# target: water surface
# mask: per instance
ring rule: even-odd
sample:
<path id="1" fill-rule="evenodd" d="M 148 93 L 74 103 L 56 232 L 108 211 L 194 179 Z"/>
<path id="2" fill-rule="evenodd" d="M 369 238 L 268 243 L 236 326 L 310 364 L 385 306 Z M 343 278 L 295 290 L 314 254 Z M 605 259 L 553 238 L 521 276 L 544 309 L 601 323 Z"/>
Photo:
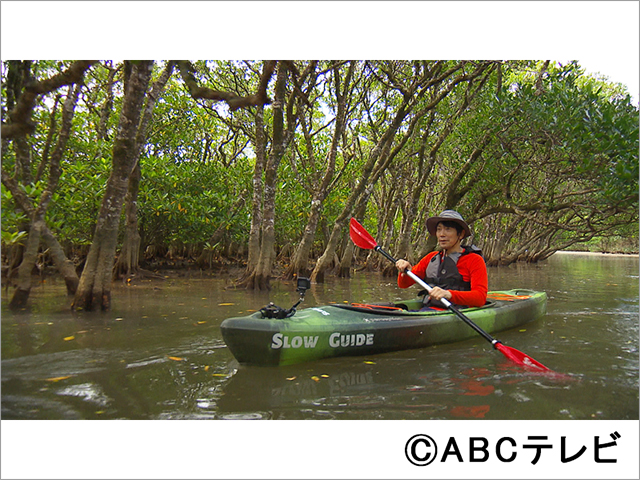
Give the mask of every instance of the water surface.
<path id="1" fill-rule="evenodd" d="M 248 367 L 239 365 L 225 346 L 218 328 L 223 319 L 257 310 L 271 301 L 287 309 L 299 299 L 292 282 L 274 281 L 271 292 L 260 293 L 229 289 L 230 278 L 201 278 L 197 273 L 185 278 L 114 286 L 112 311 L 104 313 L 71 313 L 62 283 L 49 280 L 33 289 L 29 309 L 15 314 L 7 309 L 8 293 L 2 289 L 2 419 L 522 419 L 638 419 L 638 256 L 559 254 L 537 265 L 515 265 L 488 269 L 490 289 L 529 288 L 548 292 L 548 312 L 545 317 L 524 327 L 496 334 L 499 339 L 570 378 L 560 379 L 526 373 L 510 363 L 481 337 L 453 344 L 371 356 L 335 358 L 285 367 Z M 417 289 L 400 290 L 393 280 L 374 273 L 356 272 L 350 280 L 330 277 L 328 283 L 311 286 L 302 307 L 309 307 L 334 302 L 367 302 L 400 300 L 414 295 Z"/>

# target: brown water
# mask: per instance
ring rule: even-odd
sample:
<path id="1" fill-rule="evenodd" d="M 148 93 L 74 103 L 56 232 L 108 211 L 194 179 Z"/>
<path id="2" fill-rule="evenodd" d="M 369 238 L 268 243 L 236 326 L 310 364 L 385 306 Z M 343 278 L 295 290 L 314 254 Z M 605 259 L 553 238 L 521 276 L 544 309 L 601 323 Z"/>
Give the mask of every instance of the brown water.
<path id="1" fill-rule="evenodd" d="M 132 286 L 115 285 L 112 312 L 71 314 L 62 284 L 47 282 L 33 289 L 29 310 L 17 314 L 6 310 L 7 292 L 2 292 L 2 419 L 469 419 L 639 419 L 638 379 L 639 365 L 638 256 L 559 254 L 538 265 L 520 265 L 489 269 L 490 289 L 529 288 L 548 292 L 548 315 L 526 327 L 497 334 L 499 339 L 570 378 L 561 380 L 527 373 L 515 367 L 480 337 L 460 343 L 366 357 L 337 358 L 284 367 L 247 367 L 238 365 L 222 341 L 219 326 L 223 319 L 261 308 L 270 301 L 288 309 L 297 299 L 293 282 L 275 282 L 270 293 L 256 293 L 225 288 L 229 280 L 194 277 Z M 313 285 L 302 306 L 308 307 L 336 301 L 359 302 L 402 299 L 415 293 L 397 289 L 393 280 L 374 274 L 357 273 L 349 280 L 331 278 L 327 284 Z"/>

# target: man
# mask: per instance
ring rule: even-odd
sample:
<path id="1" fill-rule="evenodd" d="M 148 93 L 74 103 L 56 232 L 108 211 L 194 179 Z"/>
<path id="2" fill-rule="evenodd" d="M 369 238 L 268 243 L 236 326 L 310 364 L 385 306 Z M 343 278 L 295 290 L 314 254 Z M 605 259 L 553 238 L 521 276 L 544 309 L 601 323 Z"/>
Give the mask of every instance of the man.
<path id="1" fill-rule="evenodd" d="M 427 220 L 427 228 L 430 234 L 436 236 L 441 250 L 429 253 L 414 266 L 404 259 L 397 260 L 396 266 L 400 272 L 398 276 L 398 287 L 407 288 L 416 282 L 404 273 L 408 270 L 434 287 L 430 294 L 425 297 L 425 305 L 422 310 L 436 309 L 444 307 L 440 300 L 444 298 L 459 306 L 479 307 L 485 304 L 488 290 L 488 278 L 486 266 L 478 248 L 474 246 L 466 247 L 461 245 L 462 240 L 471 234 L 470 228 L 459 213 L 453 210 L 445 210 L 439 216 L 431 217 Z"/>

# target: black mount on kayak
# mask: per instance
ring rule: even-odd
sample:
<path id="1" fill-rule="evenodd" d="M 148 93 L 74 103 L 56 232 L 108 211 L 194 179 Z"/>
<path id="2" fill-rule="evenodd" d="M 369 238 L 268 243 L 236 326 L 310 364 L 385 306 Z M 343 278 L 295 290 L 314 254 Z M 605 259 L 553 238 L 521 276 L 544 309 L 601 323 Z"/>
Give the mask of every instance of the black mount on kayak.
<path id="1" fill-rule="evenodd" d="M 268 318 L 283 319 L 288 318 L 294 315 L 296 311 L 296 307 L 303 301 L 306 291 L 310 288 L 311 284 L 309 278 L 303 277 L 298 277 L 297 282 L 297 287 L 296 291 L 299 293 L 300 297 L 297 303 L 296 303 L 288 310 L 281 307 L 277 306 L 272 302 L 268 305 L 260 310 L 260 312 L 264 318 Z"/>

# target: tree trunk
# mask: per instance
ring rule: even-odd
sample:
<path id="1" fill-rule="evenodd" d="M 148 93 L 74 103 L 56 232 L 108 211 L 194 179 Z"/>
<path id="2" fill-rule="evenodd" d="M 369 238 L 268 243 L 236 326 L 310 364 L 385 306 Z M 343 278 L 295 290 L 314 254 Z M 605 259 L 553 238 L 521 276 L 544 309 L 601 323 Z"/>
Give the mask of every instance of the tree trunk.
<path id="1" fill-rule="evenodd" d="M 110 309 L 111 293 L 111 283 L 117 240 L 118 228 L 124 198 L 127 192 L 128 182 L 136 161 L 137 147 L 136 139 L 143 105 L 153 66 L 153 61 L 125 61 L 125 90 L 119 123 L 113 149 L 112 171 L 107 183 L 91 247 L 88 254 L 72 307 L 78 310 L 92 310 L 99 307 L 104 310 Z"/>
<path id="2" fill-rule="evenodd" d="M 342 212 L 336 219 L 328 241 L 323 254 L 319 259 L 311 275 L 311 282 L 324 282 L 324 275 L 326 271 L 332 263 L 336 253 L 336 248 L 344 230 L 347 220 L 354 208 L 355 202 L 366 203 L 373 189 L 374 182 L 372 179 L 374 168 L 385 161 L 388 156 L 389 150 L 395 133 L 400 127 L 405 117 L 409 113 L 404 104 L 396 114 L 394 120 L 369 155 L 369 159 L 363 170 L 356 186 L 346 201 Z M 384 171 L 380 167 L 379 172 Z"/>
<path id="3" fill-rule="evenodd" d="M 314 195 L 311 204 L 311 208 L 308 220 L 306 225 L 300 242 L 295 249 L 289 266 L 284 274 L 283 278 L 287 279 L 291 279 L 297 276 L 302 276 L 307 277 L 311 272 L 308 266 L 310 252 L 313 245 L 322 207 L 322 200 L 316 197 L 319 195 Z"/>
<path id="4" fill-rule="evenodd" d="M 71 295 L 75 293 L 79 280 L 73 264 L 66 256 L 62 247 L 48 227 L 44 225 L 41 235 L 46 246 L 50 249 L 50 253 L 54 264 L 63 277 L 67 286 L 67 293 Z M 2 178 L 2 183 L 11 193 L 18 208 L 26 213 L 29 217 L 33 218 L 35 211 L 30 199 L 25 193 L 16 180 L 3 173 Z M 9 281 L 12 268 L 19 266 L 21 259 L 15 263 L 11 262 L 9 270 Z M 24 247 L 20 249 L 19 258 L 22 259 Z M 27 231 L 30 229 L 28 223 L 22 230 Z M 12 251 L 12 260 L 14 255 Z"/>
<path id="5" fill-rule="evenodd" d="M 330 185 L 334 176 L 338 149 L 345 130 L 346 122 L 347 99 L 349 94 L 349 87 L 355 67 L 355 62 L 351 62 L 343 86 L 340 81 L 339 68 L 335 69 L 334 79 L 337 108 L 336 118 L 332 141 L 329 151 L 325 171 L 321 181 L 313 192 L 308 220 L 301 240 L 294 252 L 290 265 L 284 275 L 284 279 L 291 279 L 297 276 L 307 276 L 311 273 L 308 267 L 309 255 L 312 247 L 325 200 L 330 192 Z M 313 142 L 308 141 L 310 150 Z"/>
<path id="6" fill-rule="evenodd" d="M 79 282 L 79 278 L 77 274 L 75 266 L 72 261 L 68 259 L 62 247 L 48 227 L 45 225 L 41 233 L 43 242 L 49 250 L 53 262 L 58 271 L 63 277 L 67 291 L 67 295 L 73 295 L 76 293 Z"/>
<path id="7" fill-rule="evenodd" d="M 431 133 L 431 126 L 435 117 L 431 115 L 421 139 L 421 145 L 418 153 L 419 159 L 417 171 L 418 173 L 418 178 L 417 182 L 408 182 L 412 190 L 408 196 L 405 205 L 399 237 L 398 247 L 395 253 L 397 258 L 407 259 L 411 263 L 415 263 L 416 260 L 412 246 L 411 239 L 411 234 L 413 229 L 413 225 L 418 215 L 420 199 L 426 187 L 429 178 L 435 166 L 438 152 L 440 148 L 451 133 L 455 124 L 454 120 L 458 119 L 466 109 L 469 102 L 465 100 L 453 116 L 448 119 L 446 124 L 427 153 L 426 151 Z M 433 240 L 429 244 L 434 244 Z"/>
<path id="8" fill-rule="evenodd" d="M 127 192 L 125 198 L 125 230 L 122 248 L 114 267 L 113 274 L 114 280 L 122 276 L 129 277 L 138 273 L 139 267 L 139 257 L 141 237 L 138 230 L 137 203 L 141 173 L 139 157 L 129 179 Z"/>
<path id="9" fill-rule="evenodd" d="M 246 282 L 246 288 L 264 290 L 270 288 L 270 280 L 275 252 L 275 202 L 277 178 L 277 170 L 284 153 L 284 149 L 286 140 L 284 122 L 285 83 L 286 83 L 287 71 L 284 63 L 280 63 L 278 67 L 275 91 L 275 100 L 273 104 L 273 145 L 265 169 L 264 191 L 260 254 L 255 269 Z"/>
<path id="10" fill-rule="evenodd" d="M 174 62 L 169 62 L 162 74 L 153 85 L 147 97 L 143 115 L 136 136 L 136 154 L 135 165 L 129 179 L 127 194 L 125 198 L 125 231 L 122 248 L 114 269 L 114 278 L 124 275 L 129 276 L 137 274 L 139 270 L 140 245 L 141 239 L 138 226 L 138 197 L 141 173 L 140 159 L 143 147 L 147 140 L 148 126 L 153 116 L 153 111 L 157 100 L 162 93 L 174 69 Z"/>
<path id="11" fill-rule="evenodd" d="M 263 105 L 258 105 L 255 117 L 256 139 L 255 145 L 256 149 L 256 160 L 252 182 L 253 186 L 251 223 L 250 228 L 248 246 L 248 257 L 245 275 L 245 279 L 249 278 L 256 269 L 260 253 L 262 214 L 263 210 L 262 201 L 264 193 L 263 175 L 266 163 L 266 136 L 264 130 L 264 110 Z"/>
<path id="12" fill-rule="evenodd" d="M 113 88 L 115 84 L 115 76 L 119 70 L 118 68 L 114 68 L 109 64 L 105 65 L 109 72 L 106 84 L 106 98 L 100 109 L 100 120 L 96 131 L 98 139 L 103 140 L 107 139 L 107 131 L 109 118 L 112 112 L 114 97 Z"/>
<path id="13" fill-rule="evenodd" d="M 346 243 L 339 266 L 338 272 L 338 276 L 344 278 L 351 278 L 351 269 L 353 261 L 355 254 L 355 247 L 352 241 L 349 239 Z M 357 219 L 361 219 L 364 217 L 366 209 L 366 204 L 362 204 L 354 213 L 354 217 Z"/>
<path id="14" fill-rule="evenodd" d="M 21 309 L 25 307 L 27 303 L 32 285 L 31 281 L 32 271 L 36 261 L 39 249 L 41 236 L 42 224 L 42 219 L 34 220 L 31 225 L 26 247 L 23 253 L 22 261 L 18 269 L 17 287 L 8 306 L 13 310 Z"/>
<path id="15" fill-rule="evenodd" d="M 31 154 L 32 146 L 28 139 L 22 136 L 13 139 L 13 147 L 15 154 L 15 161 L 14 178 L 18 179 L 23 186 L 33 186 L 33 177 L 31 173 Z M 11 278 L 13 273 L 18 270 L 22 262 L 26 245 L 24 246 L 18 246 L 14 253 L 9 269 L 8 277 Z M 34 209 L 28 210 L 23 210 L 31 219 L 22 223 L 20 227 L 20 231 L 30 232 L 30 223 L 33 217 Z M 3 181 L 7 175 L 3 174 Z"/>
<path id="16" fill-rule="evenodd" d="M 31 273 L 37 258 L 43 232 L 46 228 L 45 215 L 52 197 L 57 187 L 61 173 L 60 164 L 65 151 L 67 142 L 70 134 L 74 112 L 81 86 L 70 86 L 64 105 L 61 128 L 56 146 L 50 160 L 48 183 L 41 195 L 37 208 L 34 210 L 26 248 L 18 272 L 17 288 L 10 303 L 10 308 L 15 309 L 22 308 L 26 305 L 31 289 Z"/>

